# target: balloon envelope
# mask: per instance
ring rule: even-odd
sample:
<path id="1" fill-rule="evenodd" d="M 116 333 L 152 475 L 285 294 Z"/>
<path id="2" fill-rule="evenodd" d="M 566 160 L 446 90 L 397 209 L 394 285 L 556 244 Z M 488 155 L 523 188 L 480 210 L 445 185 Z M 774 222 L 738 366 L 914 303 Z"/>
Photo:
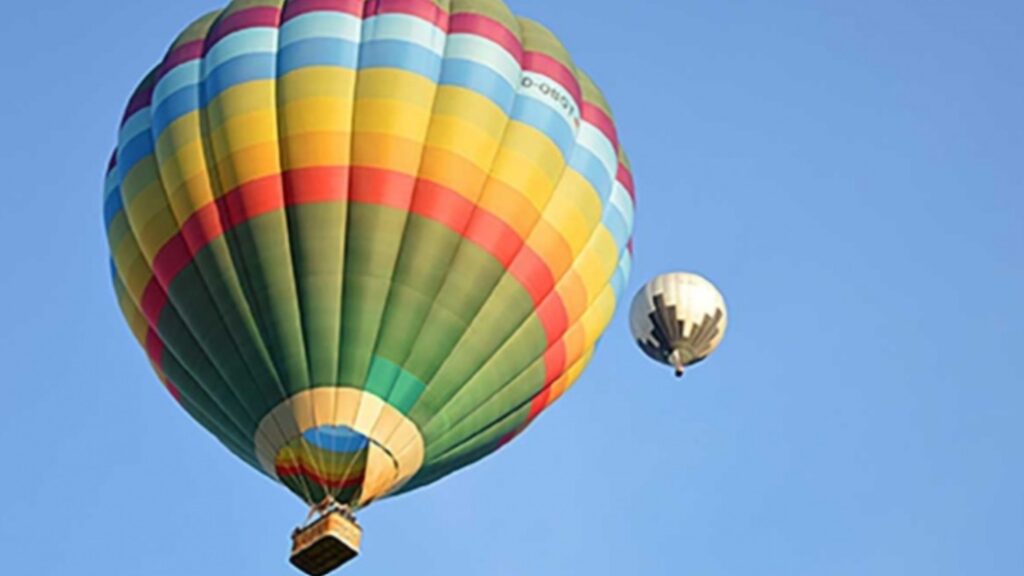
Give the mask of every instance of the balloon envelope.
<path id="1" fill-rule="evenodd" d="M 238 0 L 187 27 L 130 99 L 106 182 L 105 217 L 118 303 L 159 378 L 187 412 L 238 456 L 311 503 L 328 495 L 358 505 L 431 482 L 490 453 L 514 437 L 579 377 L 614 310 L 629 273 L 633 214 L 632 179 L 605 100 L 552 34 L 536 23 L 517 18 L 499 0 Z"/>
<path id="2" fill-rule="evenodd" d="M 721 293 L 707 280 L 699 275 L 679 272 L 659 276 L 647 283 L 636 295 L 631 306 L 630 315 L 631 331 L 641 349 L 654 360 L 676 367 L 677 375 L 682 375 L 683 368 L 700 362 L 713 352 L 722 341 L 727 325 L 727 310 Z"/>

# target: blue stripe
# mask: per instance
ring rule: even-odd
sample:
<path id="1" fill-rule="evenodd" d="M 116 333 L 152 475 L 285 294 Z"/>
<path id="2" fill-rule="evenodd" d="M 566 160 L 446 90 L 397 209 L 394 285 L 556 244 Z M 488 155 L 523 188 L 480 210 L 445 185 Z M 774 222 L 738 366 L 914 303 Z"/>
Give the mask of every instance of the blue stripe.
<path id="1" fill-rule="evenodd" d="M 202 106 L 206 106 L 211 101 L 228 89 L 240 84 L 253 81 L 271 79 L 275 78 L 276 60 L 276 54 L 263 52 L 243 55 L 227 61 L 213 70 L 206 78 L 203 84 L 203 93 Z"/>
<path id="2" fill-rule="evenodd" d="M 122 182 L 133 167 L 143 159 L 149 156 L 153 153 L 153 142 L 149 131 L 143 131 L 128 142 L 119 150 L 118 159 L 119 178 Z"/>
<path id="3" fill-rule="evenodd" d="M 435 53 L 421 46 L 407 42 L 394 40 L 376 40 L 363 43 L 360 55 L 359 64 L 360 69 L 387 68 L 397 68 L 420 75 L 432 80 L 436 81 L 440 73 L 442 59 Z"/>
<path id="4" fill-rule="evenodd" d="M 592 185 L 602 204 L 608 203 L 613 189 L 613 181 L 602 161 L 589 150 L 582 146 L 577 146 L 569 162 L 570 167 L 580 174 Z"/>
<path id="5" fill-rule="evenodd" d="M 489 99 L 504 111 L 506 115 L 510 114 L 511 110 L 516 98 L 516 90 L 504 77 L 488 67 L 471 61 L 458 59 L 445 59 L 439 83 L 443 85 L 457 86 L 471 90 Z"/>
<path id="6" fill-rule="evenodd" d="M 620 212 L 613 206 L 606 206 L 604 216 L 602 223 L 609 231 L 615 240 L 616 245 L 621 249 L 627 244 L 630 232 L 627 225 Z"/>
<path id="7" fill-rule="evenodd" d="M 109 228 L 112 221 L 123 208 L 123 200 L 120 193 L 120 186 L 116 186 L 104 202 L 104 219 L 105 227 Z"/>
<path id="8" fill-rule="evenodd" d="M 242 55 L 226 61 L 211 72 L 202 84 L 202 99 L 197 98 L 196 83 L 181 88 L 161 101 L 154 113 L 154 133 L 159 137 L 170 124 L 185 115 L 207 105 L 226 90 L 242 83 L 270 79 L 310 66 L 333 66 L 352 69 L 358 59 L 358 69 L 393 68 L 417 74 L 439 83 L 470 89 L 491 100 L 514 119 L 535 128 L 552 140 L 567 159 L 575 147 L 575 135 L 569 123 L 548 106 L 530 97 L 517 98 L 517 92 L 504 78 L 486 66 L 462 59 L 443 60 L 433 52 L 419 45 L 395 40 L 368 41 L 357 47 L 354 43 L 339 39 L 314 38 L 293 43 L 283 48 L 278 54 L 263 52 Z M 603 191 L 601 184 L 607 178 L 589 178 Z"/>
<path id="9" fill-rule="evenodd" d="M 610 283 L 617 300 L 621 294 L 628 280 L 623 267 L 619 266 L 614 273 Z"/>
<path id="10" fill-rule="evenodd" d="M 171 94 L 161 101 L 153 113 L 152 121 L 153 125 L 153 132 L 158 135 L 162 135 L 165 129 L 176 120 L 198 109 L 199 105 L 198 91 L 195 84 L 183 87 Z"/>
<path id="11" fill-rule="evenodd" d="M 359 50 L 357 44 L 345 40 L 330 38 L 312 38 L 289 44 L 278 52 L 278 77 L 304 67 L 321 66 L 330 66 L 350 69 L 357 67 Z"/>
<path id="12" fill-rule="evenodd" d="M 564 118 L 549 107 L 532 98 L 524 96 L 516 99 L 512 115 L 513 119 L 533 127 L 547 136 L 560 150 L 564 158 L 569 158 L 571 152 L 575 145 L 575 137 L 573 131 Z"/>
<path id="13" fill-rule="evenodd" d="M 338 453 L 354 453 L 365 449 L 368 445 L 368 439 L 362 435 L 345 426 L 322 426 L 308 430 L 303 433 L 304 439 L 309 443 L 323 450 Z"/>

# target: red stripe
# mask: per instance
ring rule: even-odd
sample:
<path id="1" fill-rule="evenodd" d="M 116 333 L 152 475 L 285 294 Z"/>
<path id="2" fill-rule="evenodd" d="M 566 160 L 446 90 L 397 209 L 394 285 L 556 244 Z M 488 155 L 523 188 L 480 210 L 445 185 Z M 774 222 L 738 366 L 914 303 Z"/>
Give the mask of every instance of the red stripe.
<path id="1" fill-rule="evenodd" d="M 240 10 L 218 20 L 211 29 L 205 39 L 204 44 L 205 48 L 204 54 L 208 52 L 214 45 L 229 34 L 248 28 L 261 27 L 278 27 L 281 14 L 280 8 L 266 6 L 259 6 Z"/>
<path id="2" fill-rule="evenodd" d="M 505 435 L 498 441 L 497 446 L 497 450 L 506 445 L 514 439 L 523 429 L 518 427 L 517 428 Z"/>
<path id="3" fill-rule="evenodd" d="M 553 382 L 564 373 L 566 366 L 566 358 L 567 354 L 565 340 L 559 340 L 546 351 L 544 357 L 546 369 L 545 383 L 544 387 L 550 387 Z"/>
<path id="4" fill-rule="evenodd" d="M 478 209 L 465 231 L 464 236 L 469 240 L 477 244 L 499 261 L 504 268 L 508 269 L 513 260 L 524 244 L 523 240 L 512 228 L 499 218 L 487 211 Z"/>
<path id="5" fill-rule="evenodd" d="M 276 465 L 276 471 L 279 476 L 304 476 L 308 479 L 312 480 L 322 487 L 341 488 L 346 488 L 361 485 L 365 477 L 365 473 L 355 478 L 347 478 L 340 481 L 327 479 L 310 469 L 304 464 L 288 466 Z"/>
<path id="6" fill-rule="evenodd" d="M 523 57 L 523 69 L 529 71 L 545 75 L 559 83 L 569 91 L 578 105 L 582 100 L 580 86 L 575 76 L 565 65 L 548 55 L 540 52 L 526 51 Z"/>
<path id="7" fill-rule="evenodd" d="M 556 292 L 552 291 L 548 296 L 536 309 L 536 313 L 545 331 L 547 338 L 547 344 L 550 346 L 561 339 L 569 327 L 569 318 L 566 306 L 560 295 Z"/>
<path id="8" fill-rule="evenodd" d="M 432 24 L 444 32 L 448 31 L 448 13 L 431 0 L 368 0 L 365 9 L 365 18 L 383 14 L 394 13 L 406 14 L 420 18 Z"/>
<path id="9" fill-rule="evenodd" d="M 490 40 L 501 46 L 515 58 L 517 62 L 522 62 L 523 56 L 523 48 L 520 39 L 501 23 L 483 15 L 470 12 L 460 12 L 451 15 L 449 34 L 473 34 Z"/>
<path id="10" fill-rule="evenodd" d="M 552 292 L 555 285 L 555 279 L 550 269 L 540 256 L 530 246 L 524 246 L 522 250 L 518 253 L 513 261 L 508 267 L 509 272 L 522 283 L 533 300 L 535 306 L 539 305 L 548 293 Z"/>
<path id="11" fill-rule="evenodd" d="M 170 379 L 165 376 L 160 378 L 166 389 L 172 396 L 176 402 L 180 404 L 182 400 L 180 391 L 170 380 Z"/>
<path id="12" fill-rule="evenodd" d="M 282 24 L 295 17 L 312 12 L 337 12 L 350 14 L 358 17 L 362 16 L 363 7 L 365 3 L 363 0 L 292 0 L 286 3 L 282 19 Z"/>
<path id="13" fill-rule="evenodd" d="M 193 254 L 204 246 L 223 234 L 224 229 L 221 223 L 220 210 L 216 202 L 211 202 L 199 209 L 184 223 L 179 234 L 184 237 Z M 155 262 L 161 260 L 161 253 L 158 253 Z"/>
<path id="14" fill-rule="evenodd" d="M 287 206 L 327 201 L 344 201 L 346 189 L 350 192 L 349 202 L 387 206 L 409 211 L 436 221 L 477 244 L 499 261 L 530 295 L 537 307 L 536 311 L 550 343 L 558 340 L 567 328 L 568 314 L 559 294 L 554 291 L 555 279 L 541 257 L 509 226 L 493 214 L 478 208 L 456 192 L 438 184 L 388 170 L 364 167 L 317 167 L 291 170 L 281 175 L 270 175 L 245 184 L 201 208 L 186 221 L 181 230 L 162 247 L 154 261 L 154 276 L 146 287 L 142 301 L 142 310 L 152 326 L 156 326 L 168 299 L 163 286 L 169 286 L 183 269 L 192 263 L 197 253 L 226 232 L 260 215 L 284 208 L 285 202 L 281 182 L 285 181 L 288 192 Z M 351 188 L 345 186 L 351 169 Z M 414 189 L 416 201 L 412 202 Z"/>
<path id="15" fill-rule="evenodd" d="M 416 180 L 414 176 L 385 169 L 353 166 L 351 170 L 351 180 L 350 201 L 371 204 L 377 204 L 407 210 L 411 202 Z"/>
<path id="16" fill-rule="evenodd" d="M 346 200 L 348 196 L 350 171 L 348 167 L 328 166 L 330 167 L 314 167 L 285 171 L 282 176 L 285 193 L 285 203 L 289 206 L 324 202 L 341 201 Z"/>
<path id="17" fill-rule="evenodd" d="M 546 385 L 533 399 L 530 406 L 530 410 L 524 422 L 521 426 L 524 429 L 547 407 L 551 389 L 550 385 Z"/>
<path id="18" fill-rule="evenodd" d="M 620 144 L 618 140 L 616 129 L 612 120 L 601 108 L 587 102 L 584 102 L 581 115 L 583 120 L 597 127 L 609 139 L 617 153 L 620 149 Z"/>
<path id="19" fill-rule="evenodd" d="M 474 212 L 475 205 L 463 196 L 445 187 L 427 180 L 418 180 L 410 211 L 423 217 L 440 223 L 462 236 Z"/>
<path id="20" fill-rule="evenodd" d="M 242 184 L 230 193 L 225 195 L 217 201 L 221 219 L 227 229 L 232 229 L 243 223 L 260 216 L 284 208 L 284 194 L 282 184 L 282 178 L 280 174 L 275 174 L 267 176 Z"/>

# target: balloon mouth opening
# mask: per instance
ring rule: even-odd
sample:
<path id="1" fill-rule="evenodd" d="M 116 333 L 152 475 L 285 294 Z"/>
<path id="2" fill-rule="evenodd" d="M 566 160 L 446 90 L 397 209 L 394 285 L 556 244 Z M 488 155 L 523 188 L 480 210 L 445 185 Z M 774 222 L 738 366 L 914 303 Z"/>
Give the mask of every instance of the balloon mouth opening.
<path id="1" fill-rule="evenodd" d="M 275 459 L 275 469 L 278 476 L 283 482 L 304 495 L 307 499 L 317 500 L 329 495 L 341 501 L 347 501 L 356 497 L 362 486 L 365 476 L 370 441 L 367 437 L 346 426 L 322 425 L 310 428 L 294 438 L 279 450 Z"/>

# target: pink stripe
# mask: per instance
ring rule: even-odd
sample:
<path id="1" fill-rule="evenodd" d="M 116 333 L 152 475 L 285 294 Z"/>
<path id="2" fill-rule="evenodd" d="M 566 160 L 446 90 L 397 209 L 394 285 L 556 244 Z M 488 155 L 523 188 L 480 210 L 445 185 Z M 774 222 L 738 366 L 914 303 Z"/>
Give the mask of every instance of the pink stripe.
<path id="1" fill-rule="evenodd" d="M 168 73 L 179 65 L 201 58 L 203 54 L 203 45 L 204 41 L 200 39 L 182 45 L 175 49 L 166 56 L 161 64 L 154 83 L 158 83 Z"/>
<path id="2" fill-rule="evenodd" d="M 258 27 L 278 27 L 280 19 L 280 9 L 272 7 L 253 7 L 236 12 L 216 22 L 206 37 L 204 44 L 206 52 L 227 35 L 244 29 Z"/>
<path id="3" fill-rule="evenodd" d="M 578 105 L 582 100 L 580 86 L 575 76 L 566 66 L 544 53 L 527 51 L 522 60 L 524 70 L 542 74 L 556 81 L 568 90 Z"/>
<path id="4" fill-rule="evenodd" d="M 362 0 L 292 0 L 285 4 L 284 12 L 282 18 L 282 23 L 301 15 L 313 12 L 336 12 L 345 13 L 357 16 L 362 16 L 363 8 L 365 2 Z"/>
<path id="5" fill-rule="evenodd" d="M 633 176 L 624 164 L 620 163 L 618 169 L 616 180 L 622 184 L 629 194 L 635 205 L 636 201 L 634 187 L 634 183 Z"/>
<path id="6" fill-rule="evenodd" d="M 373 16 L 391 13 L 406 14 L 420 18 L 432 24 L 446 33 L 448 29 L 449 14 L 431 0 L 367 0 L 364 17 L 369 18 Z"/>
<path id="7" fill-rule="evenodd" d="M 172 396 L 174 400 L 180 404 L 182 400 L 181 394 L 178 388 L 171 382 L 169 378 L 165 377 L 161 379 L 165 386 L 165 387 Z"/>
<path id="8" fill-rule="evenodd" d="M 184 234 L 178 233 L 160 249 L 153 262 L 153 275 L 166 286 L 170 285 L 171 281 L 192 261 L 193 257 Z"/>
<path id="9" fill-rule="evenodd" d="M 168 300 L 167 294 L 155 278 L 151 278 L 143 293 L 140 304 L 140 308 L 152 327 L 158 325 L 160 316 Z"/>
<path id="10" fill-rule="evenodd" d="M 162 364 L 165 349 L 165 345 L 157 333 L 151 328 L 147 330 L 145 345 L 145 349 L 148 357 L 158 368 L 163 369 Z"/>
<path id="11" fill-rule="evenodd" d="M 501 46 L 515 58 L 517 62 L 522 62 L 523 56 L 523 50 L 520 40 L 507 28 L 497 21 L 479 14 L 466 12 L 451 15 L 449 34 L 473 34 L 490 40 Z"/>
<path id="12" fill-rule="evenodd" d="M 620 144 L 617 137 L 617 131 L 611 118 L 600 108 L 585 101 L 582 108 L 582 119 L 596 127 L 609 139 L 617 153 L 620 148 Z"/>
<path id="13" fill-rule="evenodd" d="M 122 118 L 121 127 L 123 127 L 127 120 L 139 111 L 149 106 L 151 102 L 154 85 L 152 82 L 146 81 L 143 85 L 136 89 L 129 101 L 124 114 Z"/>

